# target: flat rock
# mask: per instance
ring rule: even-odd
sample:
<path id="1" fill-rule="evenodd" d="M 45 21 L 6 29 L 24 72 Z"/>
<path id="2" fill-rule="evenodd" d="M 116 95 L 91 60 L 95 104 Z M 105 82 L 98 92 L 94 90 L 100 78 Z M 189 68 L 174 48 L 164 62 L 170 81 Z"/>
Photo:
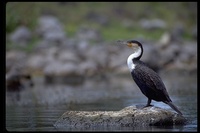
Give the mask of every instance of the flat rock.
<path id="1" fill-rule="evenodd" d="M 177 125 L 183 125 L 186 123 L 186 119 L 182 116 L 167 110 L 152 106 L 141 109 L 137 108 L 134 106 L 130 106 L 118 111 L 68 111 L 66 112 L 58 119 L 54 125 L 57 129 L 66 129 L 70 128 L 83 129 L 99 127 L 110 127 L 108 126 L 114 127 L 112 126 L 119 127 L 143 127 L 152 126 Z"/>

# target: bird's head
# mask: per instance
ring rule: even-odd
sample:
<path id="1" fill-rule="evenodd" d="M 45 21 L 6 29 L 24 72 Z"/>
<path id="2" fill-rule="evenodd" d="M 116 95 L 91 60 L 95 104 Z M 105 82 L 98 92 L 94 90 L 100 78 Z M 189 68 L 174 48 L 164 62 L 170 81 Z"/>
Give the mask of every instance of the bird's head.
<path id="1" fill-rule="evenodd" d="M 120 43 L 118 44 L 126 45 L 130 48 L 133 49 L 134 53 L 136 52 L 137 54 L 137 52 L 142 55 L 143 51 L 143 48 L 141 43 L 135 40 L 123 41 L 120 40 L 116 42 Z"/>
<path id="2" fill-rule="evenodd" d="M 142 48 L 142 47 L 141 43 L 135 40 L 130 40 L 126 42 L 126 44 L 128 47 L 133 49 L 136 50 L 140 48 Z"/>
<path id="3" fill-rule="evenodd" d="M 135 40 L 131 40 L 125 41 L 120 40 L 116 42 L 119 44 L 126 45 L 130 48 L 134 50 L 132 51 L 136 54 L 135 55 L 134 57 L 139 59 L 142 55 L 143 53 L 143 48 L 141 43 Z"/>
<path id="4" fill-rule="evenodd" d="M 117 43 L 120 44 L 126 45 L 130 48 L 132 48 L 136 49 L 143 46 L 142 45 L 140 42 L 139 42 L 135 40 L 130 40 L 126 41 L 118 40 Z"/>

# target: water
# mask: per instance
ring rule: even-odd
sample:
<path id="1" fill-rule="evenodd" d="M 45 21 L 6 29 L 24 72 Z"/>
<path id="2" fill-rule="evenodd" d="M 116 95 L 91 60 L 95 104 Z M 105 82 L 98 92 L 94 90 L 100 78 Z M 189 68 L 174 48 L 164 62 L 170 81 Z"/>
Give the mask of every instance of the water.
<path id="1" fill-rule="evenodd" d="M 129 83 L 120 79 L 121 83 L 120 81 L 121 86 L 113 86 L 116 89 L 112 90 L 108 90 L 105 86 L 112 87 L 107 84 L 108 83 L 95 85 L 101 87 L 101 88 L 96 87 L 93 91 L 88 89 L 87 93 L 80 90 L 80 88 L 72 87 L 65 95 L 65 91 L 54 88 L 55 90 L 48 89 L 49 94 L 47 96 L 47 97 L 54 92 L 54 95 L 58 95 L 61 100 L 55 98 L 50 102 L 45 101 L 45 95 L 47 92 L 43 94 L 43 98 L 35 95 L 31 97 L 26 95 L 31 91 L 25 91 L 21 93 L 21 98 L 22 100 L 17 103 L 13 104 L 6 102 L 6 130 L 11 131 L 74 131 L 78 131 L 81 129 L 56 129 L 53 125 L 61 115 L 65 112 L 70 110 L 97 111 L 115 111 L 120 110 L 127 106 L 139 104 L 146 104 L 147 98 L 141 94 L 140 90 L 130 90 L 126 89 L 133 87 L 132 80 L 129 87 Z M 170 87 L 171 84 L 175 88 L 180 88 L 182 89 L 169 90 L 170 96 L 173 101 L 179 108 L 187 119 L 188 119 L 189 123 L 183 126 L 164 126 L 166 127 L 156 126 L 147 127 L 136 129 L 138 128 L 125 127 L 121 128 L 109 127 L 111 128 L 99 127 L 94 129 L 87 129 L 94 131 L 154 131 L 197 131 L 197 110 L 196 81 L 196 77 L 185 80 L 181 79 L 176 81 L 180 85 L 172 84 L 170 80 L 174 80 L 171 76 L 170 79 L 166 80 L 165 81 L 166 86 Z M 169 106 L 161 102 L 157 102 L 153 101 L 152 105 L 171 110 L 173 111 Z M 33 94 L 39 92 L 39 86 L 35 86 L 34 90 L 31 90 Z M 64 95 L 66 96 L 70 91 L 70 95 L 65 99 L 61 97 Z M 77 102 L 66 102 L 62 100 L 75 100 Z M 91 86 L 90 85 L 82 86 L 82 88 Z M 122 90 L 118 89 L 122 87 L 126 88 Z M 91 101 L 90 97 L 95 100 Z M 23 103 L 24 99 L 28 100 Z M 184 89 L 184 92 L 179 90 Z M 81 95 L 76 93 L 81 92 Z M 100 95 L 96 95 L 97 92 Z M 43 102 L 38 102 L 43 100 Z M 76 100 L 79 98 L 80 100 Z M 124 84 L 121 84 L 123 82 Z"/>
<path id="2" fill-rule="evenodd" d="M 18 107 L 14 106 L 7 106 L 6 109 L 6 129 L 9 131 L 56 131 L 60 130 L 53 127 L 53 125 L 56 121 L 62 114 L 68 110 L 83 110 L 87 111 L 98 110 L 104 111 L 105 110 L 119 110 L 126 106 L 133 105 L 133 103 L 143 104 L 145 102 L 143 98 L 135 100 L 133 99 L 127 99 L 123 98 L 125 99 L 111 99 L 108 101 L 102 101 L 101 103 L 85 104 L 75 104 L 68 106 L 59 105 L 57 106 L 27 106 L 23 107 L 19 106 Z M 114 129 L 117 130 L 133 130 L 154 131 L 197 131 L 197 101 L 188 100 L 188 99 L 192 99 L 193 96 L 189 96 L 185 97 L 181 97 L 181 102 L 175 101 L 183 113 L 184 115 L 190 122 L 189 124 L 182 126 L 160 127 L 151 127 L 140 129 L 125 128 L 119 129 Z M 154 106 L 157 106 L 171 110 L 169 109 L 171 108 L 162 103 L 153 102 Z M 104 131 L 110 130 L 109 128 L 107 129 L 92 129 L 95 130 L 106 130 Z M 79 129 L 69 129 L 72 130 L 76 131 Z M 180 103 L 185 103 L 183 104 Z"/>

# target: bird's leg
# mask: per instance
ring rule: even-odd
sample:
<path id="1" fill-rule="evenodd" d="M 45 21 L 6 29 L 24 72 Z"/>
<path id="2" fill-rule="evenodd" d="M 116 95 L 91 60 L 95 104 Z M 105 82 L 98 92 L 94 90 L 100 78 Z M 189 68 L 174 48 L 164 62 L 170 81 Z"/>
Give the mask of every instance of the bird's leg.
<path id="1" fill-rule="evenodd" d="M 147 104 L 148 105 L 144 106 L 144 108 L 149 106 L 153 106 L 149 103 L 151 103 L 151 99 L 148 98 Z"/>
<path id="2" fill-rule="evenodd" d="M 143 106 L 140 105 L 136 105 L 136 108 L 141 109 L 142 109 L 149 106 L 154 106 L 149 103 L 151 103 L 151 99 L 148 98 L 147 104 L 145 106 L 141 105 Z"/>

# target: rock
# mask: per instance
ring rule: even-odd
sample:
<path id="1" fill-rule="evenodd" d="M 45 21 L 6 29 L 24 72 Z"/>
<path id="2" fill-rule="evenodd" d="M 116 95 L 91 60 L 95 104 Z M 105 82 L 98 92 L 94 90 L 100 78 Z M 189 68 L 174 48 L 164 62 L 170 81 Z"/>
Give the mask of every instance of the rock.
<path id="1" fill-rule="evenodd" d="M 32 71 L 42 72 L 44 68 L 48 65 L 52 65 L 50 63 L 54 62 L 56 60 L 55 57 L 58 53 L 58 47 L 48 47 L 48 49 L 40 49 L 39 51 L 39 49 L 30 55 L 30 56 L 26 63 L 26 66 Z"/>
<path id="2" fill-rule="evenodd" d="M 164 45 L 158 45 L 156 49 L 157 49 L 158 53 L 157 57 L 156 55 L 157 61 L 155 62 L 152 63 L 157 63 L 162 69 L 162 67 L 165 69 L 175 69 L 184 70 L 195 71 L 197 68 L 197 43 L 195 42 L 190 41 L 190 42 L 185 41 L 184 43 L 172 42 L 169 43 Z"/>
<path id="3" fill-rule="evenodd" d="M 20 100 L 21 98 L 20 92 L 25 89 L 27 89 L 32 88 L 34 84 L 32 78 L 32 76 L 28 73 L 21 72 L 19 68 L 17 69 L 16 67 L 14 70 L 14 68 L 7 73 L 6 74 L 6 101 L 8 100 L 14 102 L 16 102 Z"/>
<path id="4" fill-rule="evenodd" d="M 75 52 L 71 50 L 66 49 L 62 50 L 59 50 L 59 52 L 56 59 L 62 62 L 63 63 L 70 63 L 68 62 L 80 63 L 80 61 L 76 53 L 77 52 Z"/>
<path id="5" fill-rule="evenodd" d="M 8 72 L 13 69 L 18 68 L 21 70 L 26 68 L 26 61 L 28 57 L 28 56 L 25 52 L 16 50 L 12 50 L 8 52 L 6 52 L 6 72 Z"/>
<path id="6" fill-rule="evenodd" d="M 164 126 L 175 125 L 183 125 L 186 123 L 186 119 L 184 117 L 170 111 L 156 107 L 153 106 L 144 108 L 142 109 L 138 109 L 134 106 L 130 106 L 118 111 L 68 111 L 63 114 L 56 122 L 54 125 L 57 129 L 62 128 L 62 129 L 73 128 L 71 127 L 78 129 L 90 129 L 101 126 L 106 127 L 112 126 L 119 127 L 139 127 L 156 126 L 160 125 Z"/>
<path id="7" fill-rule="evenodd" d="M 45 78 L 45 82 L 48 83 L 71 83 L 75 84 L 75 83 L 79 84 L 83 82 L 83 78 L 84 72 L 81 68 L 79 64 L 81 64 L 80 61 L 79 57 L 76 54 L 76 52 L 69 49 L 63 49 L 55 47 L 52 47 L 41 52 L 44 54 L 42 54 L 33 56 L 29 62 L 28 62 L 32 68 L 38 68 L 42 69 Z"/>
<path id="8" fill-rule="evenodd" d="M 66 34 L 65 36 L 65 33 L 63 29 L 63 26 L 57 18 L 53 16 L 49 16 L 45 15 L 47 16 L 43 16 L 39 18 L 38 22 L 38 26 L 36 30 L 36 33 L 40 36 L 45 40 L 50 41 L 48 42 L 62 43 L 64 42 Z"/>
<path id="9" fill-rule="evenodd" d="M 158 48 L 159 54 L 157 57 L 158 61 L 157 61 L 159 65 L 159 66 L 164 67 L 169 64 L 174 62 L 174 60 L 176 60 L 181 51 L 179 44 L 175 43 L 172 43 L 168 45 L 167 46 Z"/>
<path id="10" fill-rule="evenodd" d="M 18 71 L 13 70 L 6 74 L 6 90 L 9 91 L 20 91 L 26 87 L 28 87 L 33 86 L 33 82 L 30 74 L 28 73 L 21 73 Z"/>
<path id="11" fill-rule="evenodd" d="M 47 75 L 61 76 L 66 75 L 76 74 L 78 71 L 77 72 L 78 68 L 77 65 L 73 63 L 69 62 L 70 63 L 63 63 L 59 61 L 53 60 L 55 61 L 53 61 L 47 65 L 46 66 L 44 69 L 44 74 Z"/>
<path id="12" fill-rule="evenodd" d="M 187 61 L 189 62 L 193 59 L 197 58 L 197 43 L 191 43 L 193 42 L 189 43 L 188 43 L 182 46 L 181 49 L 181 53 L 179 55 L 180 60 L 184 62 L 188 62 Z"/>
<path id="13" fill-rule="evenodd" d="M 107 59 L 109 56 L 105 45 L 101 44 L 93 46 L 92 46 L 87 49 L 87 52 L 84 52 L 84 54 L 86 58 L 87 59 L 95 62 L 96 65 L 102 67 L 100 66 L 105 66 L 107 62 Z"/>
<path id="14" fill-rule="evenodd" d="M 193 71 L 197 70 L 197 43 L 189 42 L 191 43 L 182 44 L 181 49 L 180 47 L 180 52 L 173 65 L 174 66 L 170 66 L 173 68 L 173 67 L 177 69 L 184 70 Z"/>
<path id="15" fill-rule="evenodd" d="M 47 75 L 44 76 L 45 80 L 45 82 L 44 80 L 45 84 L 65 84 L 73 86 L 82 85 L 85 80 L 85 77 L 82 75 L 73 74 L 65 75 L 60 75 L 58 76 L 50 75 L 51 74 Z"/>
<path id="16" fill-rule="evenodd" d="M 47 65 L 46 65 L 44 69 L 45 83 L 64 83 L 77 85 L 78 84 L 82 84 L 84 80 L 84 74 L 82 72 L 75 63 L 72 62 L 64 63 L 58 60 L 54 60 Z"/>
<path id="17" fill-rule="evenodd" d="M 184 33 L 185 33 L 185 31 L 184 27 L 182 23 L 178 23 L 180 24 L 176 24 L 172 29 L 171 34 L 171 41 L 182 42 Z"/>
<path id="18" fill-rule="evenodd" d="M 82 69 L 79 69 L 83 72 L 81 73 L 84 73 L 85 76 L 90 76 L 94 75 L 97 70 L 96 63 L 95 62 L 90 60 L 88 60 L 81 62 L 79 65 L 79 67 Z"/>
<path id="19" fill-rule="evenodd" d="M 79 51 L 75 54 L 80 54 L 81 55 L 82 54 L 83 55 L 85 51 L 87 51 L 90 46 L 89 47 L 89 42 L 85 40 L 81 40 L 75 44 L 76 47 L 74 48 L 78 50 Z"/>
<path id="20" fill-rule="evenodd" d="M 168 46 L 171 41 L 171 37 L 170 33 L 166 32 L 160 37 L 160 38 L 158 42 L 159 45 L 161 45 L 161 47 L 165 47 L 167 44 Z"/>
<path id="21" fill-rule="evenodd" d="M 152 29 L 162 29 L 166 28 L 166 24 L 163 20 L 157 19 L 148 20 L 146 19 L 142 19 L 140 22 L 141 27 L 145 29 L 151 30 Z"/>
<path id="22" fill-rule="evenodd" d="M 31 70 L 42 71 L 45 66 L 46 66 L 47 62 L 46 57 L 39 54 L 37 55 L 31 55 L 28 61 L 27 62 L 27 67 Z"/>
<path id="23" fill-rule="evenodd" d="M 192 29 L 191 34 L 192 32 L 192 37 L 195 39 L 197 39 L 197 26 L 194 26 Z"/>
<path id="24" fill-rule="evenodd" d="M 29 57 L 27 53 L 25 53 L 22 51 L 11 50 L 11 51 L 6 52 L 6 88 L 7 90 L 12 92 L 13 91 L 15 92 L 20 91 L 25 88 L 28 87 L 33 86 L 32 78 L 31 77 L 31 73 L 28 69 L 27 64 L 26 64 Z"/>
<path id="25" fill-rule="evenodd" d="M 30 31 L 27 27 L 23 26 L 21 26 L 17 28 L 10 36 L 10 40 L 15 44 L 22 45 L 22 46 L 26 44 L 30 41 L 32 35 Z"/>
<path id="26" fill-rule="evenodd" d="M 102 35 L 101 37 L 100 31 L 99 31 L 95 29 L 88 28 L 83 26 L 84 27 L 82 27 L 78 30 L 76 34 L 77 38 L 79 38 L 80 41 L 84 40 L 93 41 L 101 41 L 102 39 Z"/>
<path id="27" fill-rule="evenodd" d="M 146 42 L 143 44 L 143 48 L 144 50 L 143 55 L 141 59 L 143 61 L 151 68 L 155 71 L 157 72 L 159 71 L 161 66 L 159 65 L 159 61 L 157 60 L 160 60 L 159 52 L 156 48 L 155 45 L 154 45 L 150 43 Z"/>

